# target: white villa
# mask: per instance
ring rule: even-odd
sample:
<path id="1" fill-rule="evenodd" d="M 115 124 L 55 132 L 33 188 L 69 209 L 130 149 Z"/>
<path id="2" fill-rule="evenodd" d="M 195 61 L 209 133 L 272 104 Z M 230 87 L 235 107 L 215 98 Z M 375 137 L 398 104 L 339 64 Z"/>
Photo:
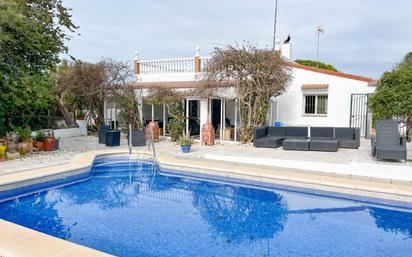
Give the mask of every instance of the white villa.
<path id="1" fill-rule="evenodd" d="M 292 69 L 292 80 L 286 92 L 282 95 L 271 99 L 271 107 L 268 116 L 268 124 L 277 124 L 300 126 L 361 127 L 361 136 L 366 136 L 370 133 L 371 119 L 367 109 L 367 96 L 375 91 L 376 82 L 370 78 L 310 67 L 295 63 L 291 59 L 291 43 L 281 45 L 278 43 L 276 48 L 282 55 Z M 198 47 L 196 54 L 193 58 L 186 58 L 155 60 L 139 60 L 137 54 L 134 60 L 135 86 L 143 95 L 145 90 L 151 88 L 196 88 L 200 76 L 210 58 L 200 56 Z M 216 132 L 216 138 L 225 141 L 238 141 L 237 127 L 238 113 L 234 88 L 226 86 L 218 89 L 218 96 L 206 99 L 192 98 L 183 99 L 187 118 L 186 131 L 191 133 L 193 137 L 201 136 L 201 129 L 204 124 L 209 122 L 213 124 Z M 153 120 L 158 122 L 163 136 L 167 136 L 168 132 L 165 126 L 169 117 L 165 105 L 151 105 L 143 103 L 141 112 L 143 119 L 147 122 Z M 107 123 L 118 121 L 115 103 L 106 102 L 105 115 Z"/>

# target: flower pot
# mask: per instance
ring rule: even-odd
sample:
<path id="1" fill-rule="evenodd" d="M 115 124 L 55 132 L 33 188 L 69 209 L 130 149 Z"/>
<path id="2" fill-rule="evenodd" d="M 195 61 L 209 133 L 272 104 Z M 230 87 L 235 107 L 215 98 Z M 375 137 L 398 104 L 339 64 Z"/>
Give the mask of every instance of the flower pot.
<path id="1" fill-rule="evenodd" d="M 56 141 L 54 137 L 47 137 L 44 142 L 43 145 L 43 150 L 46 151 L 54 151 L 55 149 L 55 147 Z"/>
<path id="2" fill-rule="evenodd" d="M 2 145 L 1 147 L 0 145 L 0 161 L 4 161 L 6 158 L 6 154 L 7 146 Z"/>
<path id="3" fill-rule="evenodd" d="M 181 149 L 183 153 L 189 153 L 191 148 L 191 145 L 181 145 Z"/>
<path id="4" fill-rule="evenodd" d="M 17 144 L 10 142 L 8 144 L 8 151 L 9 153 L 13 153 L 17 152 L 18 148 L 17 149 Z"/>
<path id="5" fill-rule="evenodd" d="M 26 142 L 20 142 L 22 143 L 18 143 L 17 147 L 18 151 L 22 156 L 28 154 L 29 150 L 28 147 L 29 149 L 28 143 Z"/>
<path id="6" fill-rule="evenodd" d="M 145 130 L 141 130 L 135 129 L 137 130 L 132 130 L 132 146 L 136 147 L 137 146 L 145 146 L 146 144 L 146 134 Z"/>
<path id="7" fill-rule="evenodd" d="M 27 153 L 30 154 L 32 153 L 33 149 L 33 140 L 29 139 L 31 140 L 27 140 L 23 142 L 27 143 Z"/>
<path id="8" fill-rule="evenodd" d="M 44 142 L 42 141 L 36 141 L 36 144 L 35 145 L 38 151 L 43 151 L 44 146 Z"/>

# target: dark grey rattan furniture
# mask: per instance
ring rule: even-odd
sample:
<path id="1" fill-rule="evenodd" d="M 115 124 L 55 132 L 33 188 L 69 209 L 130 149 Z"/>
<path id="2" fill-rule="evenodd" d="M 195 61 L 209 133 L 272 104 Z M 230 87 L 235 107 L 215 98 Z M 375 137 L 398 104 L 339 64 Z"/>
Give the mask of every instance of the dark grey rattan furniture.
<path id="1" fill-rule="evenodd" d="M 98 134 L 99 144 L 105 144 L 105 133 L 110 130 L 110 126 L 104 125 L 100 127 Z"/>
<path id="2" fill-rule="evenodd" d="M 311 127 L 310 130 L 310 137 L 311 139 L 326 140 L 332 140 L 334 137 L 334 128 L 332 127 Z"/>
<path id="3" fill-rule="evenodd" d="M 400 136 L 398 124 L 398 120 L 381 120 L 376 122 L 376 137 L 372 137 L 372 155 L 377 157 L 375 159 L 382 160 L 405 160 L 406 162 L 407 156 L 406 143 L 406 139 Z"/>
<path id="4" fill-rule="evenodd" d="M 306 127 L 285 127 L 285 139 L 291 139 L 289 138 L 298 139 L 307 139 L 308 137 L 308 128 Z"/>
<path id="5" fill-rule="evenodd" d="M 255 147 L 276 148 L 281 146 L 285 136 L 285 127 L 263 127 L 265 128 L 261 128 L 255 129 L 254 134 L 254 145 Z"/>
<path id="6" fill-rule="evenodd" d="M 283 142 L 283 149 L 286 150 L 293 150 L 308 151 L 309 149 L 310 139 L 285 139 Z"/>
<path id="7" fill-rule="evenodd" d="M 337 127 L 336 129 L 335 127 L 335 132 L 334 139 L 338 140 L 338 147 L 341 148 L 347 148 L 358 149 L 360 145 L 360 130 L 359 128 L 355 128 Z"/>
<path id="8" fill-rule="evenodd" d="M 311 139 L 310 144 L 310 150 L 313 151 L 320 151 L 337 152 L 338 150 L 338 142 L 337 140 L 329 139 L 331 140 L 317 139 Z"/>
<path id="9" fill-rule="evenodd" d="M 275 148 L 280 147 L 285 139 L 308 139 L 308 127 L 264 127 L 262 128 L 255 129 L 254 134 L 254 146 L 256 147 Z"/>
<path id="10" fill-rule="evenodd" d="M 120 146 L 120 131 L 114 130 L 110 130 L 105 133 L 105 145 L 108 146 L 112 147 L 113 146 Z"/>

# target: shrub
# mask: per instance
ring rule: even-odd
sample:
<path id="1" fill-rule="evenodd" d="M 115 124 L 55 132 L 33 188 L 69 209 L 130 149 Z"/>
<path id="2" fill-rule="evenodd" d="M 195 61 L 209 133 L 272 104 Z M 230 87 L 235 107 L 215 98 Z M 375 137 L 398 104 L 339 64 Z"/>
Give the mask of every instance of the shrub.
<path id="1" fill-rule="evenodd" d="M 17 133 L 19 137 L 19 141 L 22 142 L 29 140 L 31 137 L 31 132 L 30 130 L 19 127 L 17 128 L 16 128 L 15 132 Z"/>
<path id="2" fill-rule="evenodd" d="M 189 146 L 193 144 L 193 140 L 189 137 L 183 136 L 179 138 L 178 143 L 182 146 Z"/>
<path id="3" fill-rule="evenodd" d="M 46 136 L 46 135 L 43 131 L 39 131 L 37 132 L 35 137 L 36 141 L 40 141 L 40 142 L 45 140 Z"/>

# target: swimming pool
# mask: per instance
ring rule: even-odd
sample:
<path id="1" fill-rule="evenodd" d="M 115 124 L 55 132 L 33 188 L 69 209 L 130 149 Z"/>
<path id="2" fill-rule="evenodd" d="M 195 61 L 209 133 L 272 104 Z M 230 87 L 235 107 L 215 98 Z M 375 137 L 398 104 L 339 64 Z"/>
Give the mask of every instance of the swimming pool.
<path id="1" fill-rule="evenodd" d="M 276 188 L 260 188 L 232 183 L 221 183 L 155 173 L 152 163 L 131 159 L 126 155 L 97 158 L 88 177 L 80 177 L 72 184 L 0 202 L 0 218 L 76 243 L 119 256 L 412 256 L 412 210 L 407 208 L 397 208 L 316 194 L 305 193 Z"/>

